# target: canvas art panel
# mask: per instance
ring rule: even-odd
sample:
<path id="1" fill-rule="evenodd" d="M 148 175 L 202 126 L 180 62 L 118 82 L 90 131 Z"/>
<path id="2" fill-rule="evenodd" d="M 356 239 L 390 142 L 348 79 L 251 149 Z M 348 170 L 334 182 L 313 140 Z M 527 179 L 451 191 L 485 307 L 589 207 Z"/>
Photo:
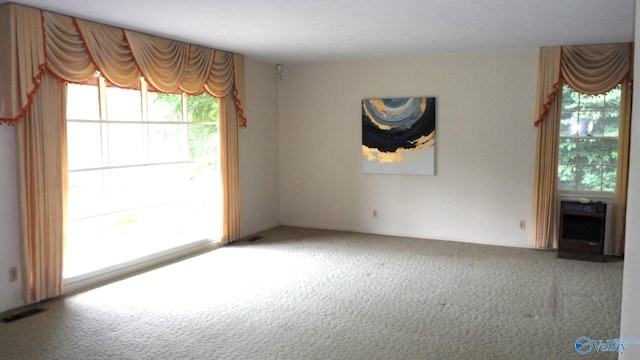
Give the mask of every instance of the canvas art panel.
<path id="1" fill-rule="evenodd" d="M 435 151 L 436 97 L 408 97 L 402 98 L 362 99 L 362 172 L 367 173 L 417 175 L 435 175 Z"/>

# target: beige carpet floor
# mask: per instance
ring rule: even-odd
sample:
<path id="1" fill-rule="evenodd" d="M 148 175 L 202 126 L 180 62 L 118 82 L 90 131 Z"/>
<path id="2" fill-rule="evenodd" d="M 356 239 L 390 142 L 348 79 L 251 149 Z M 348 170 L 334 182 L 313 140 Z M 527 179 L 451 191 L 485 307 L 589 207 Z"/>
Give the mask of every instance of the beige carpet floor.
<path id="1" fill-rule="evenodd" d="M 615 258 L 602 263 L 557 259 L 554 252 L 342 232 L 280 227 L 264 232 L 261 240 L 237 243 L 196 257 L 92 290 L 42 304 L 47 311 L 10 323 L 0 323 L 0 359 L 296 359 L 527 359 L 618 358 L 616 353 L 592 353 L 586 356 L 577 354 L 574 346 L 577 338 L 610 339 L 618 337 L 623 261 Z"/>

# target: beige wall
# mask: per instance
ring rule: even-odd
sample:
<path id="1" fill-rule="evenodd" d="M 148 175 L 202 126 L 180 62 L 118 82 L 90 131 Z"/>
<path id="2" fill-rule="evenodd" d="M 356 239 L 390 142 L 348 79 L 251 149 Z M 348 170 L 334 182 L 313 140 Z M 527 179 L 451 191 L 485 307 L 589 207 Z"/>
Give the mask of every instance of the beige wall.
<path id="1" fill-rule="evenodd" d="M 6 125 L 0 125 L 0 312 L 7 309 L 21 305 L 21 282 L 9 283 L 9 268 L 13 266 L 20 266 L 18 210 L 17 179 L 15 156 L 15 144 L 14 127 Z"/>
<path id="2" fill-rule="evenodd" d="M 438 239 L 522 247 L 528 247 L 533 181 L 536 131 L 533 124 L 538 55 L 537 49 L 501 52 L 444 55 L 338 63 L 328 63 L 285 66 L 279 92 L 280 200 L 280 221 L 284 224 L 385 234 L 396 234 Z M 369 175 L 361 173 L 361 99 L 373 97 L 403 97 L 408 96 L 433 96 L 437 97 L 436 176 Z M 518 228 L 520 218 L 527 221 L 527 231 Z M 373 209 L 378 209 L 378 219 L 372 217 Z"/>
<path id="3" fill-rule="evenodd" d="M 240 129 L 239 134 L 241 206 L 241 234 L 246 236 L 274 226 L 279 225 L 278 192 L 278 137 L 277 127 L 278 107 L 277 109 L 278 88 L 275 65 L 257 62 L 247 58 L 245 65 L 247 84 L 247 110 L 248 124 L 246 129 Z"/>

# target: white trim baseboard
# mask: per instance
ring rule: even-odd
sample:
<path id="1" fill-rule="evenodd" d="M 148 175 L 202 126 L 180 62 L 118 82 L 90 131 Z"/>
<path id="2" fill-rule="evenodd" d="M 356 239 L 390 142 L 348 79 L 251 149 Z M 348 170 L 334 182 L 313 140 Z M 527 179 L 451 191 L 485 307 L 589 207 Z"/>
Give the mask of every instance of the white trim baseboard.
<path id="1" fill-rule="evenodd" d="M 7 312 L 11 310 L 16 309 L 22 307 L 26 305 L 23 299 L 14 299 L 16 300 L 5 301 L 7 302 L 0 303 L 0 314 Z"/>
<path id="2" fill-rule="evenodd" d="M 256 227 L 252 229 L 244 231 L 242 231 L 241 236 L 241 238 L 245 238 L 250 237 L 256 235 L 261 232 L 280 226 L 281 224 L 277 222 L 273 222 L 275 223 L 268 224 L 261 226 Z"/>

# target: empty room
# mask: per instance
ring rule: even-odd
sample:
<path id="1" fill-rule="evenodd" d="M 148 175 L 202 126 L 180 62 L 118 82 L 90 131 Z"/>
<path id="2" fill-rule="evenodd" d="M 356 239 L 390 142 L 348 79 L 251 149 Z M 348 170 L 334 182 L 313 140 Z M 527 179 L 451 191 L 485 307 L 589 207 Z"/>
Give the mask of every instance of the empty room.
<path id="1" fill-rule="evenodd" d="M 640 107 L 634 105 L 635 35 L 639 33 L 635 0 L 485 1 L 455 0 L 381 2 L 230 1 L 0 0 L 0 359 L 501 359 L 640 358 L 640 244 Z"/>

